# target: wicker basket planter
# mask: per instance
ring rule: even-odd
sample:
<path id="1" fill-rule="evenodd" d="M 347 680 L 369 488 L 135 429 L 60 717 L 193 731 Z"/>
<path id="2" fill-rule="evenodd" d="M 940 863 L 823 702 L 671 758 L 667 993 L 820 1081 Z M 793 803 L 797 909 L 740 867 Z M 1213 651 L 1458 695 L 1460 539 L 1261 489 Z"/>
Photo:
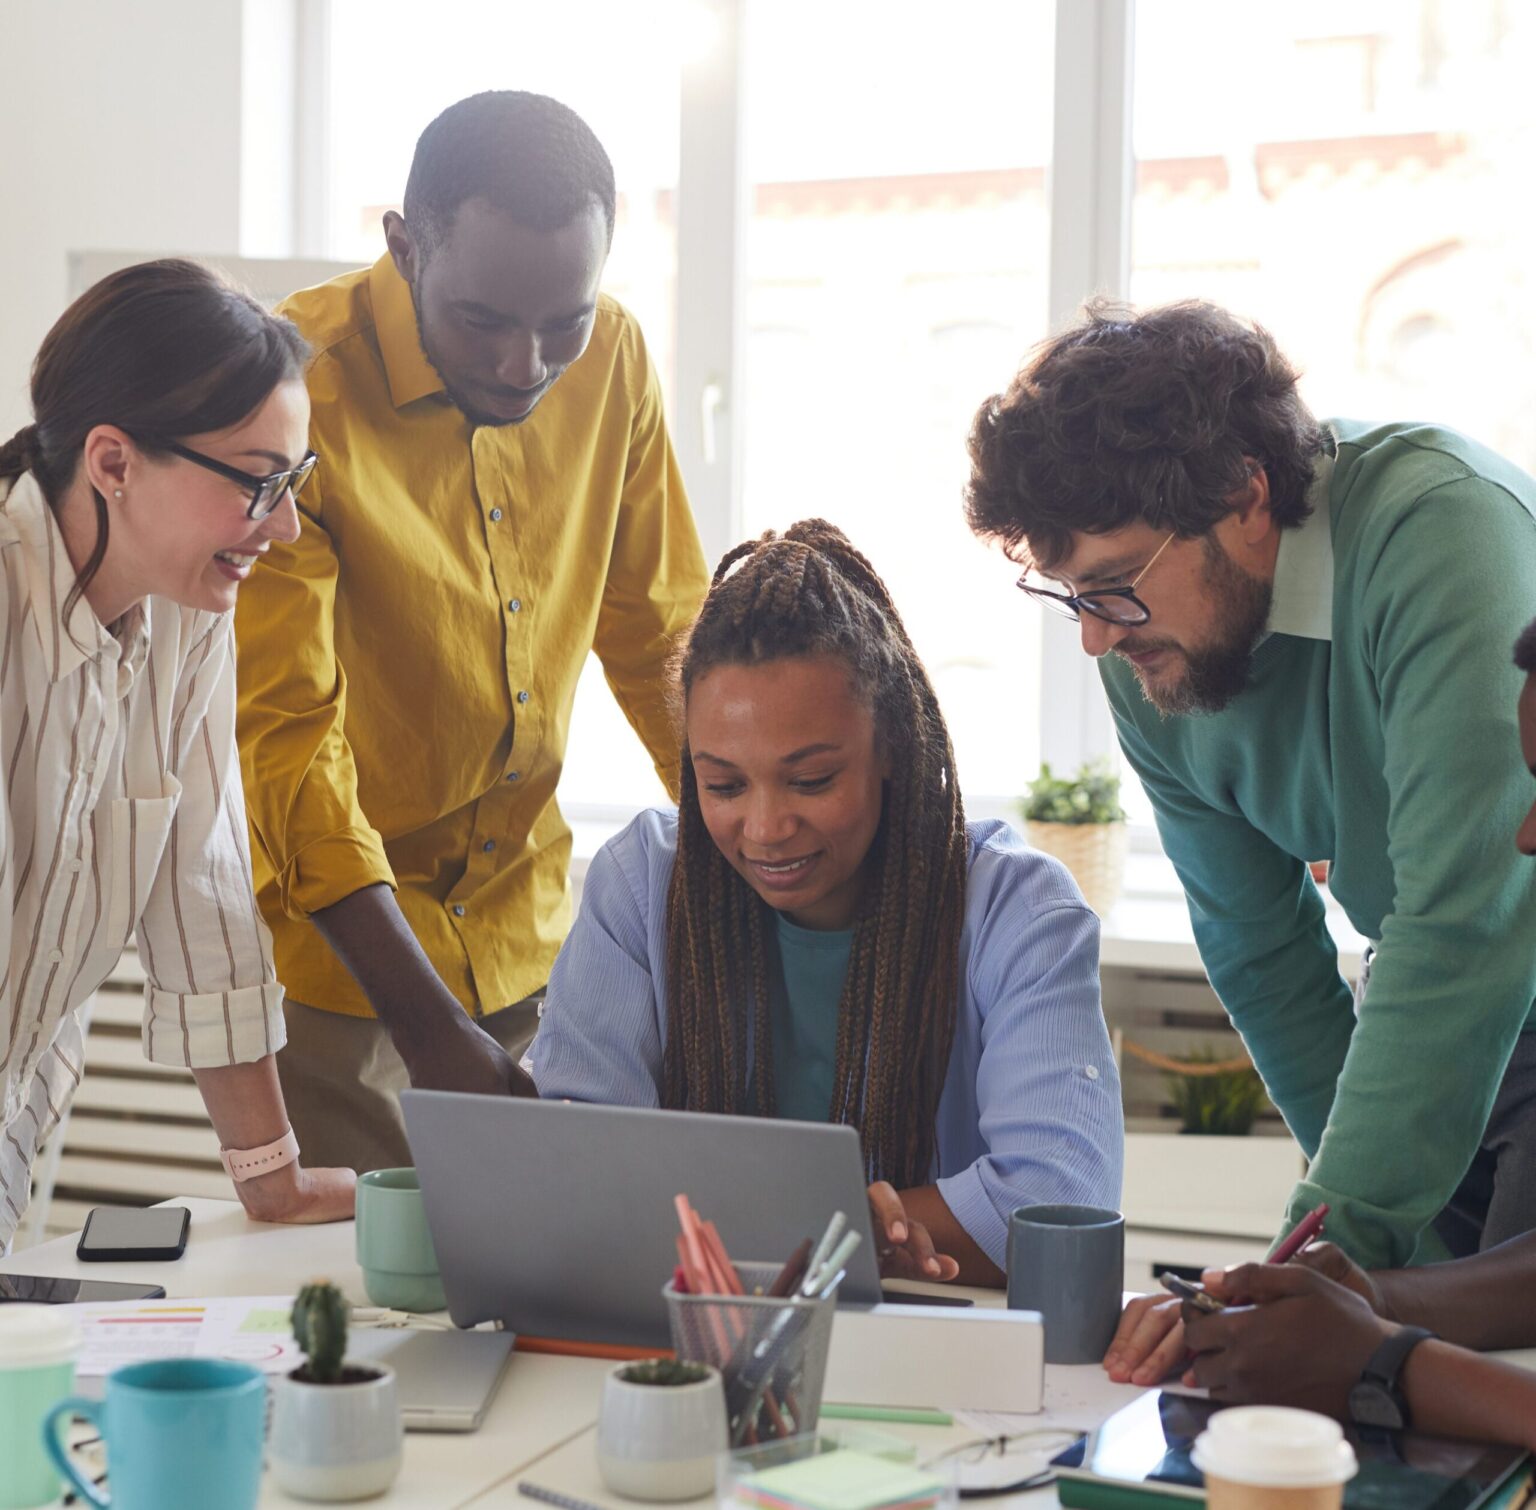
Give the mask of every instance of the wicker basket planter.
<path id="1" fill-rule="evenodd" d="M 1032 846 L 1061 860 L 1072 874 L 1090 907 L 1102 917 L 1107 916 L 1121 895 L 1128 844 L 1128 831 L 1126 822 L 1069 824 L 1027 820 L 1026 827 L 1028 840 Z"/>

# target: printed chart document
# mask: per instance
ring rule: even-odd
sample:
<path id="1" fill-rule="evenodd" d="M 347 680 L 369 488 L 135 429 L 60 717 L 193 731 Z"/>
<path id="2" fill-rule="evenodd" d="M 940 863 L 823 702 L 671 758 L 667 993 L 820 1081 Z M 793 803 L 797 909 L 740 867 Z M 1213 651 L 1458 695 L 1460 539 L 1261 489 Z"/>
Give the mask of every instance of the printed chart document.
<path id="1" fill-rule="evenodd" d="M 190 1357 L 229 1359 L 248 1363 L 269 1374 L 286 1373 L 304 1360 L 291 1331 L 292 1296 L 75 1303 L 63 1308 L 74 1316 L 82 1329 L 83 1345 L 76 1372 L 80 1378 L 100 1377 L 131 1362 Z"/>

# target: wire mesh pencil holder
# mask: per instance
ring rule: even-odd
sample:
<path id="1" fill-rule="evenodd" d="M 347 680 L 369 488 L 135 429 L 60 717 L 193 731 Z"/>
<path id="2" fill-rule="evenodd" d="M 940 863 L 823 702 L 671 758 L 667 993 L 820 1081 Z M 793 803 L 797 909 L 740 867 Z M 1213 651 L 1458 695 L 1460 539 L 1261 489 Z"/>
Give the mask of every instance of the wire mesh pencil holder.
<path id="1" fill-rule="evenodd" d="M 720 1370 L 725 1392 L 731 1447 L 750 1445 L 815 1430 L 818 1421 L 835 1308 L 835 1297 L 819 1300 L 768 1297 L 765 1292 L 779 1271 L 779 1265 L 742 1263 L 735 1266 L 745 1294 L 727 1297 L 678 1293 L 670 1282 L 663 1288 L 674 1351 L 679 1359 L 711 1364 Z"/>

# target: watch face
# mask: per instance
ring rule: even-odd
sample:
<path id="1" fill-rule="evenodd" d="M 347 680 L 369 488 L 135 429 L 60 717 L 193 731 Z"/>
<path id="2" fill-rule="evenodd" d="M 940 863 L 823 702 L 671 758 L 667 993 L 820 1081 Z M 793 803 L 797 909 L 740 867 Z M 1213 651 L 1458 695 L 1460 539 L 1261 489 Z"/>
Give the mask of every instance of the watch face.
<path id="1" fill-rule="evenodd" d="M 1389 1390 L 1379 1382 L 1363 1381 L 1352 1387 L 1349 1397 L 1349 1409 L 1352 1420 L 1358 1425 L 1395 1431 L 1404 1428 L 1404 1419 L 1398 1404 Z"/>

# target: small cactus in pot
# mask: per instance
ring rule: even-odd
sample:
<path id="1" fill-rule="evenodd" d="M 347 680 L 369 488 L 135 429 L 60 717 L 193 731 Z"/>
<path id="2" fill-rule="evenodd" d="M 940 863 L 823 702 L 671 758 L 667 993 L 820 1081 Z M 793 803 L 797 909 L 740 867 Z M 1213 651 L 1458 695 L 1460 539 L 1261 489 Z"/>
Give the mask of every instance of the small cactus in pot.
<path id="1" fill-rule="evenodd" d="M 318 1281 L 304 1286 L 295 1298 L 291 1314 L 293 1333 L 307 1360 L 277 1382 L 269 1455 L 276 1480 L 291 1495 L 308 1500 L 343 1501 L 376 1495 L 388 1488 L 398 1474 L 402 1452 L 402 1426 L 394 1373 L 389 1367 L 346 1362 L 350 1304 L 333 1283 Z"/>
<path id="2" fill-rule="evenodd" d="M 293 1335 L 306 1356 L 306 1363 L 294 1372 L 294 1377 L 306 1383 L 326 1385 L 364 1382 L 379 1377 L 379 1369 L 345 1365 L 344 1360 L 347 1345 L 350 1304 L 335 1285 L 327 1281 L 318 1281 L 302 1287 L 295 1300 L 291 1315 Z"/>

